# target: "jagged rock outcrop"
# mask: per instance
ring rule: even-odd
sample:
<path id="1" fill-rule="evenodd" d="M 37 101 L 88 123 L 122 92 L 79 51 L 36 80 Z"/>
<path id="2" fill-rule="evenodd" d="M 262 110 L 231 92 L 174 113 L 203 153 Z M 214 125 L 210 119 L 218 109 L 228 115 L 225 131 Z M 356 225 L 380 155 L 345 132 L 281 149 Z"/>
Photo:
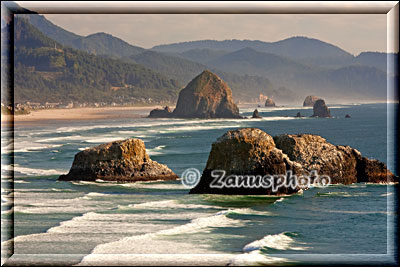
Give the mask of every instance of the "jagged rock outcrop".
<path id="1" fill-rule="evenodd" d="M 275 136 L 274 140 L 277 148 L 281 149 L 291 160 L 301 164 L 304 170 L 310 171 L 315 170 L 321 175 L 328 175 L 331 179 L 331 183 L 335 183 L 349 184 L 359 182 L 369 182 L 373 183 L 382 182 L 393 182 L 396 178 L 387 168 L 385 164 L 376 160 L 372 160 L 362 157 L 361 153 L 357 150 L 348 146 L 336 146 L 326 141 L 326 139 L 316 135 L 304 134 L 299 135 L 283 135 Z"/>
<path id="2" fill-rule="evenodd" d="M 313 107 L 313 113 L 312 117 L 331 117 L 329 108 L 328 108 L 323 99 L 320 99 L 316 101 Z"/>
<path id="3" fill-rule="evenodd" d="M 225 177 L 232 175 L 262 175 L 270 174 L 272 175 L 281 174 L 285 175 L 287 170 L 292 170 L 293 174 L 298 174 L 302 173 L 302 169 L 300 165 L 292 161 L 280 150 L 276 148 L 273 138 L 262 130 L 254 128 L 246 128 L 232 131 L 229 131 L 219 138 L 212 144 L 212 148 L 207 163 L 200 180 L 199 184 L 190 191 L 190 193 L 230 194 L 289 194 L 297 192 L 298 188 L 294 189 L 282 187 L 276 192 L 272 192 L 271 188 L 247 188 L 243 187 L 227 188 L 212 188 L 210 185 L 214 179 L 211 175 L 212 170 L 223 170 L 226 172 Z"/>
<path id="4" fill-rule="evenodd" d="M 127 139 L 125 140 L 115 141 L 84 150 L 76 154 L 71 168 L 68 174 L 59 176 L 59 180 L 65 181 L 76 180 L 94 181 L 97 179 L 108 181 L 133 182 L 142 181 L 167 180 L 178 179 L 177 175 L 170 170 L 167 166 L 151 160 L 146 152 L 145 146 L 143 141 L 139 139 Z"/>
<path id="5" fill-rule="evenodd" d="M 173 113 L 173 117 L 182 118 L 242 118 L 239 114 L 239 110 L 232 97 L 232 92 L 228 85 L 219 77 L 213 73 L 207 70 L 206 70 L 196 77 L 180 92 L 176 107 Z"/>
<path id="6" fill-rule="evenodd" d="M 259 113 L 258 109 L 255 109 L 253 113 L 252 118 L 262 118 L 259 114 Z"/>
<path id="7" fill-rule="evenodd" d="M 322 99 L 316 96 L 310 95 L 311 96 L 307 96 L 304 101 L 303 104 L 304 107 L 313 107 L 316 101 Z"/>
<path id="8" fill-rule="evenodd" d="M 276 105 L 274 101 L 270 98 L 268 98 L 265 103 L 265 107 L 275 107 Z"/>
<path id="9" fill-rule="evenodd" d="M 351 118 L 351 117 L 348 113 L 347 115 L 346 113 L 345 118 Z"/>
<path id="10" fill-rule="evenodd" d="M 154 118 L 170 118 L 172 117 L 172 113 L 171 109 L 167 106 L 166 105 L 164 109 L 155 109 L 151 110 L 150 115 L 147 117 Z"/>
<path id="11" fill-rule="evenodd" d="M 231 187 L 215 187 L 215 177 L 211 174 L 217 170 L 217 176 L 222 169 L 225 173 L 222 179 L 226 182 L 225 185 L 232 182 L 231 176 L 261 175 L 259 176 L 286 174 L 288 170 L 298 177 L 309 176 L 316 170 L 319 176 L 329 176 L 332 184 L 348 184 L 360 182 L 383 183 L 399 181 L 399 177 L 393 175 L 387 168 L 385 164 L 379 161 L 363 157 L 359 151 L 348 146 L 336 146 L 327 142 L 323 137 L 307 134 L 295 135 L 281 135 L 273 137 L 258 128 L 247 128 L 227 132 L 214 142 L 205 168 L 198 184 L 189 193 L 256 195 L 261 194 L 292 194 L 297 192 L 299 188 L 281 187 L 276 192 L 272 192 L 270 188 L 249 188 L 244 185 Z"/>

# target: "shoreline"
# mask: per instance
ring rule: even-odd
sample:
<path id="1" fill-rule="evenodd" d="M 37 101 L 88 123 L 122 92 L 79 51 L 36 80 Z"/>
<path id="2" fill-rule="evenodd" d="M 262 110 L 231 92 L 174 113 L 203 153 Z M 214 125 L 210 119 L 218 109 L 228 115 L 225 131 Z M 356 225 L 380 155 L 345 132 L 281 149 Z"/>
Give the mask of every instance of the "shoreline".
<path id="1" fill-rule="evenodd" d="M 164 109 L 164 105 L 152 105 L 148 106 L 128 106 L 120 107 L 122 106 L 112 107 L 84 107 L 65 109 L 48 109 L 32 110 L 30 114 L 12 115 L 7 115 L 1 114 L 1 127 L 16 127 L 43 126 L 52 123 L 82 121 L 94 121 L 116 119 L 122 119 L 143 118 L 148 116 L 151 110 L 158 108 Z M 257 108 L 257 103 L 243 103 L 238 104 L 239 108 Z M 351 105 L 382 103 L 391 103 L 389 102 L 371 102 L 367 103 L 351 103 Z M 171 110 L 175 108 L 174 106 L 170 106 Z M 330 103 L 330 105 L 334 105 L 334 103 Z M 344 102 L 340 104 L 346 105 Z"/>
<path id="2" fill-rule="evenodd" d="M 1 115 L 1 123 L 2 127 L 35 126 L 45 125 L 51 123 L 74 121 L 95 121 L 109 119 L 126 119 L 147 117 L 151 110 L 157 108 L 162 108 L 162 105 L 154 105 L 150 106 L 140 106 L 118 107 L 88 107 L 64 109 L 49 109 L 33 110 L 30 114 L 14 115 Z"/>

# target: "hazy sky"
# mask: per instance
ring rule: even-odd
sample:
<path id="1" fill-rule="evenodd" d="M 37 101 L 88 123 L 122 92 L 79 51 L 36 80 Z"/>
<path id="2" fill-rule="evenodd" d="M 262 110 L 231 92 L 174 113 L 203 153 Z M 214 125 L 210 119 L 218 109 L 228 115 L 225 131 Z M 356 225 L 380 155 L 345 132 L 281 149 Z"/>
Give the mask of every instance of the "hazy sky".
<path id="1" fill-rule="evenodd" d="M 259 40 L 268 42 L 281 40 L 293 36 L 305 36 L 322 40 L 338 46 L 351 53 L 356 55 L 363 51 L 386 51 L 386 14 L 46 14 L 45 17 L 54 23 L 68 30 L 81 35 L 86 35 L 98 32 L 105 32 L 122 39 L 133 45 L 150 48 L 156 45 L 178 42 L 208 39 L 222 40 L 229 39 L 240 39 Z"/>

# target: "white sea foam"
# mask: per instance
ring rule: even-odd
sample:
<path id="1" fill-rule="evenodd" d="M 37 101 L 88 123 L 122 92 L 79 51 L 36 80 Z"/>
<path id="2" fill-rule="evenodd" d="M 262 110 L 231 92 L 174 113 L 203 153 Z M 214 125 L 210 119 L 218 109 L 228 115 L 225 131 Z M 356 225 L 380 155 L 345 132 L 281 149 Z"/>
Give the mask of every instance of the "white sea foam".
<path id="1" fill-rule="evenodd" d="M 15 153 L 20 152 L 30 152 L 41 151 L 39 150 L 54 148 L 63 146 L 63 144 L 45 145 L 36 144 L 32 146 L 32 142 L 30 146 L 28 146 L 21 144 L 22 145 L 17 144 L 15 145 L 14 150 Z"/>
<path id="2" fill-rule="evenodd" d="M 9 171 L 10 170 L 14 170 L 14 172 L 17 172 L 28 175 L 58 175 L 65 172 L 64 170 L 46 169 L 48 170 L 42 169 L 36 169 L 24 167 L 22 167 L 17 164 L 15 164 L 14 167 L 10 166 L 7 167 Z M 18 177 L 18 175 L 15 175 L 15 177 Z"/>
<path id="3" fill-rule="evenodd" d="M 152 251 L 156 251 L 156 254 L 158 249 L 165 252 L 175 248 L 180 244 L 176 242 L 168 242 L 170 247 L 162 247 L 163 243 L 158 238 L 155 243 L 154 239 L 164 236 L 178 235 L 210 231 L 214 227 L 239 227 L 244 225 L 239 221 L 226 217 L 230 210 L 222 211 L 210 216 L 197 218 L 190 221 L 189 223 L 171 228 L 162 230 L 155 232 L 140 235 L 136 235 L 124 238 L 118 241 L 99 245 L 94 248 L 91 254 L 115 253 L 119 253 L 123 254 L 128 253 L 141 253 L 143 249 L 150 250 L 147 246 L 143 248 L 143 243 L 148 245 L 153 244 Z M 90 257 L 85 257 L 82 261 L 90 260 Z M 157 243 L 157 247 L 153 245 Z"/>
<path id="4" fill-rule="evenodd" d="M 243 249 L 244 252 L 249 252 L 262 249 L 263 248 L 268 248 L 280 250 L 306 250 L 310 247 L 304 247 L 295 245 L 295 241 L 292 237 L 288 236 L 286 232 L 281 233 L 273 235 L 268 235 L 261 239 L 253 242 L 246 245 Z"/>
<path id="5" fill-rule="evenodd" d="M 105 143 L 112 142 L 114 141 L 124 139 L 119 136 L 114 136 L 112 137 L 97 137 L 96 139 L 96 137 L 84 140 L 87 142 L 90 143 Z"/>
<path id="6" fill-rule="evenodd" d="M 82 140 L 83 137 L 79 135 L 74 135 L 70 136 L 66 136 L 54 137 L 43 139 L 38 140 L 35 142 L 44 143 L 57 141 L 74 140 Z"/>
<path id="7" fill-rule="evenodd" d="M 228 264 L 228 266 L 258 266 L 258 265 L 262 266 L 266 265 L 267 267 L 268 265 L 275 266 L 273 265 L 279 266 L 284 264 L 290 262 L 288 259 L 276 257 L 273 257 L 262 254 L 259 250 L 255 250 L 248 253 L 244 253 L 234 257 Z"/>
<path id="8" fill-rule="evenodd" d="M 282 197 L 278 199 L 272 204 L 275 204 L 281 202 L 285 200 L 286 199 Z"/>
<path id="9" fill-rule="evenodd" d="M 14 180 L 14 183 L 30 183 L 30 182 L 22 180 Z"/>
<path id="10" fill-rule="evenodd" d="M 180 203 L 178 201 L 174 200 L 166 200 L 162 201 L 155 201 L 136 204 L 130 204 L 126 206 L 117 206 L 121 209 L 144 209 L 148 210 L 155 209 L 186 209 L 213 209 L 220 208 L 220 207 L 205 205 L 196 204 Z"/>

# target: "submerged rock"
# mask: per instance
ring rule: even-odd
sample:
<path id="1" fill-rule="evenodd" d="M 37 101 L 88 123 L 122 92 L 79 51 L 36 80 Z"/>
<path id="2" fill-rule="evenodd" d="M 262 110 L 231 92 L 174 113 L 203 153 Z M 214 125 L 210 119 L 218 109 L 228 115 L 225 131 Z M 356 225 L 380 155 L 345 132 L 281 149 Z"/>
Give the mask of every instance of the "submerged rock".
<path id="1" fill-rule="evenodd" d="M 259 114 L 258 109 L 255 109 L 253 113 L 252 118 L 262 118 Z"/>
<path id="2" fill-rule="evenodd" d="M 304 101 L 303 104 L 304 107 L 313 107 L 316 101 L 322 99 L 316 96 L 310 95 L 311 96 L 307 96 Z"/>
<path id="3" fill-rule="evenodd" d="M 239 114 L 239 110 L 232 97 L 232 92 L 228 85 L 219 77 L 213 73 L 207 70 L 206 70 L 196 77 L 180 92 L 176 107 L 173 113 L 173 117 L 184 118 L 242 118 Z"/>
<path id="4" fill-rule="evenodd" d="M 276 105 L 274 101 L 270 98 L 268 98 L 265 103 L 265 107 L 275 107 Z"/>
<path id="5" fill-rule="evenodd" d="M 303 116 L 302 116 L 300 112 L 298 112 L 295 117 L 305 117 Z"/>
<path id="6" fill-rule="evenodd" d="M 172 117 L 172 113 L 171 109 L 167 106 L 163 109 L 153 109 L 150 113 L 149 117 L 154 118 L 168 118 Z"/>
<path id="7" fill-rule="evenodd" d="M 331 179 L 331 183 L 335 184 L 339 183 L 346 184 L 361 182 L 369 182 L 373 183 L 380 182 L 393 182 L 395 179 L 394 175 L 388 170 L 385 164 L 376 160 L 371 160 L 361 156 L 359 151 L 348 146 L 336 146 L 328 142 L 323 138 L 317 135 L 303 134 L 299 135 L 283 135 L 275 136 L 274 139 L 277 148 L 281 149 L 291 160 L 301 164 L 304 170 L 309 171 L 316 170 L 319 175 L 328 175 Z"/>
<path id="8" fill-rule="evenodd" d="M 225 188 L 212 188 L 211 183 L 214 179 L 210 173 L 214 170 L 221 170 L 225 171 L 225 176 L 234 175 L 264 175 L 269 174 L 273 175 L 280 174 L 285 175 L 287 170 L 292 170 L 294 174 L 298 174 L 303 171 L 300 165 L 292 161 L 280 150 L 276 148 L 273 138 L 262 130 L 254 128 L 246 128 L 238 130 L 229 131 L 212 144 L 212 148 L 207 163 L 200 180 L 199 184 L 190 191 L 190 193 L 232 194 L 289 194 L 297 192 L 298 188 L 293 189 L 285 187 L 281 187 L 277 192 L 272 192 L 270 188 L 247 188 L 243 187 Z"/>
<path id="9" fill-rule="evenodd" d="M 57 179 L 66 181 L 75 180 L 95 181 L 97 179 L 108 181 L 133 182 L 142 181 L 167 180 L 177 179 L 179 177 L 166 166 L 151 160 L 146 152 L 145 146 L 143 141 L 139 139 L 127 139 L 125 140 L 115 141 L 84 150 L 76 154 L 71 168 L 68 174 L 61 176 Z"/>
<path id="10" fill-rule="evenodd" d="M 313 107 L 313 113 L 312 117 L 331 117 L 329 108 L 326 105 L 324 100 L 322 99 L 320 99 L 316 101 Z"/>

